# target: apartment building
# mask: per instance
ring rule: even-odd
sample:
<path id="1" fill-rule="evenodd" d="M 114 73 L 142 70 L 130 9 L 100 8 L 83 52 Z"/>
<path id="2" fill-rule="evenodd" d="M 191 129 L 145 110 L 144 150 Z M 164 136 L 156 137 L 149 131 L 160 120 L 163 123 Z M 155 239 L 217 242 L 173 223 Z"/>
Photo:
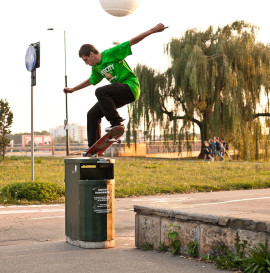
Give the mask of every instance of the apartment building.
<path id="1" fill-rule="evenodd" d="M 69 132 L 69 137 L 76 141 L 81 142 L 87 139 L 86 126 L 83 126 L 76 123 L 71 123 L 73 124 L 69 124 L 68 128 Z M 64 128 L 64 126 L 57 126 L 57 127 L 50 129 L 49 130 L 49 131 L 54 138 L 58 137 L 59 136 L 64 136 L 66 135 L 66 131 Z"/>

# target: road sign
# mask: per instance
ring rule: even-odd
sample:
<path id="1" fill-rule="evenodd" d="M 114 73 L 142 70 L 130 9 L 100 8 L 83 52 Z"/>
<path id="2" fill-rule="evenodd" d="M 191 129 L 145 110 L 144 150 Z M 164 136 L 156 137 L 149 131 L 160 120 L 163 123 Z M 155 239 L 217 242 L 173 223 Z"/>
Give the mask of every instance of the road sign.
<path id="1" fill-rule="evenodd" d="M 30 45 L 27 50 L 25 58 L 25 63 L 27 70 L 31 72 L 35 67 L 36 59 L 36 52 L 33 46 Z"/>

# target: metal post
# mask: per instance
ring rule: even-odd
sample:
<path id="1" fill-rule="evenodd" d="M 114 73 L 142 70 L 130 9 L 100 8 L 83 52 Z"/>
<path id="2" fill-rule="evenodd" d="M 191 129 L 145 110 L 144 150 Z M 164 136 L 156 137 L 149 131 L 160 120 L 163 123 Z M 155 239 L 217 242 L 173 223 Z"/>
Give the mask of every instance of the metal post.
<path id="1" fill-rule="evenodd" d="M 34 69 L 31 73 L 31 181 L 34 181 L 34 138 L 33 121 L 33 117 L 34 119 L 33 112 L 33 86 L 37 85 L 36 84 L 36 70 Z"/>
<path id="2" fill-rule="evenodd" d="M 66 155 L 69 156 L 69 138 L 68 121 L 68 97 L 66 92 L 65 96 L 66 110 Z M 65 87 L 67 87 L 67 79 L 66 62 L 66 33 L 64 29 L 64 46 L 65 62 Z"/>
<path id="3" fill-rule="evenodd" d="M 25 60 L 26 67 L 28 71 L 31 71 L 31 179 L 33 182 L 34 178 L 34 140 L 33 119 L 33 92 L 33 88 L 36 84 L 36 70 L 40 65 L 40 42 L 38 42 L 34 44 L 31 44 L 28 48 L 26 53 Z"/>

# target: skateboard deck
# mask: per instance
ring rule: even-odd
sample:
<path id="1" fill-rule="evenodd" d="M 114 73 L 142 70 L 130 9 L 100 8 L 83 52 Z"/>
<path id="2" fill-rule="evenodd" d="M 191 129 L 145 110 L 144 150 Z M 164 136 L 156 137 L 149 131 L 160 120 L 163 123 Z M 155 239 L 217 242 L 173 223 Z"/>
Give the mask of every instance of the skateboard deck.
<path id="1" fill-rule="evenodd" d="M 85 157 L 95 156 L 99 156 L 103 154 L 113 143 L 118 143 L 122 142 L 118 139 L 124 134 L 124 127 L 119 125 L 114 127 L 102 137 L 86 151 L 83 155 Z"/>

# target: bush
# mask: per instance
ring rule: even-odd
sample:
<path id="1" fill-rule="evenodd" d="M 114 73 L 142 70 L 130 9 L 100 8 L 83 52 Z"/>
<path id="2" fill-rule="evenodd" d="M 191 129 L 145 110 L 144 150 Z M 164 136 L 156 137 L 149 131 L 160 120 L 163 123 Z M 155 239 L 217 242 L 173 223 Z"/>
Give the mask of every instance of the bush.
<path id="1" fill-rule="evenodd" d="M 216 263 L 217 268 L 221 269 L 236 270 L 243 270 L 245 267 L 245 263 L 246 261 L 244 257 L 247 243 L 247 241 L 243 241 L 243 243 L 236 242 L 236 253 L 230 250 L 227 246 L 223 244 L 219 246 L 217 246 L 217 254 L 218 254 L 214 259 L 215 265 Z"/>
<path id="2" fill-rule="evenodd" d="M 249 257 L 247 260 L 247 266 L 244 271 L 245 272 L 250 273 L 257 272 L 259 273 L 270 272 L 270 252 L 268 249 L 268 241 L 266 241 L 265 245 L 264 245 L 260 243 L 259 246 L 255 247 L 255 248 L 250 250 Z"/>
<path id="3" fill-rule="evenodd" d="M 21 200 L 36 201 L 52 201 L 64 196 L 65 192 L 64 186 L 61 185 L 56 183 L 44 182 L 26 182 L 24 183 L 15 183 L 4 186 L 1 190 L 2 195 L 9 199 Z"/>
<path id="4" fill-rule="evenodd" d="M 144 251 L 152 251 L 154 247 L 154 244 L 149 242 L 143 242 L 140 247 L 141 250 Z"/>
<path id="5" fill-rule="evenodd" d="M 191 241 L 190 243 L 186 245 L 187 249 L 187 254 L 190 256 L 188 257 L 197 258 L 198 256 L 198 251 L 199 245 L 197 241 Z"/>

